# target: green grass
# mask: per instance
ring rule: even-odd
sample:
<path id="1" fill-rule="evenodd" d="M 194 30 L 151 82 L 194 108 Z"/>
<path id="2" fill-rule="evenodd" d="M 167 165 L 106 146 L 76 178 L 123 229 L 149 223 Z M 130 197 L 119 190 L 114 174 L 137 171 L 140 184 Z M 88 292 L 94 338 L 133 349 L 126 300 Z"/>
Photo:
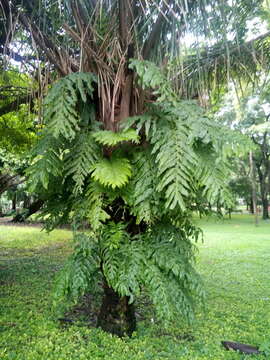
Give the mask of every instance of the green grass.
<path id="1" fill-rule="evenodd" d="M 207 300 L 205 310 L 198 311 L 196 323 L 189 327 L 185 325 L 180 316 L 170 328 L 166 330 L 159 324 L 146 320 L 139 323 L 138 330 L 131 339 L 122 340 L 104 333 L 98 329 L 85 327 L 80 323 L 64 328 L 56 321 L 51 310 L 53 279 L 70 250 L 71 233 L 64 230 L 57 230 L 48 235 L 36 228 L 0 226 L 0 359 L 33 360 L 71 360 L 75 359 L 136 360 L 144 359 L 149 360 L 177 360 L 266 359 L 270 356 L 246 356 L 233 352 L 225 351 L 220 345 L 221 340 L 239 341 L 264 347 L 267 353 L 270 349 L 270 222 L 263 222 L 255 229 L 251 217 L 244 215 L 234 215 L 232 220 L 216 221 L 215 219 L 198 221 L 205 233 L 205 242 L 199 245 L 198 268 L 203 277 L 207 293 Z"/>

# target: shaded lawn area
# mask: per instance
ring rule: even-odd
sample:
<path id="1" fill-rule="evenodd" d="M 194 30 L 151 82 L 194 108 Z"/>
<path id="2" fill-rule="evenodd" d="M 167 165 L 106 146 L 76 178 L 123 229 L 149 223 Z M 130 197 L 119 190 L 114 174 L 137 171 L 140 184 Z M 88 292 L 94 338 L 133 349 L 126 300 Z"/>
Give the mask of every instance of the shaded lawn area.
<path id="1" fill-rule="evenodd" d="M 79 322 L 74 325 L 63 327 L 57 322 L 51 310 L 53 281 L 56 274 L 70 251 L 71 233 L 65 230 L 57 230 L 48 235 L 37 228 L 25 227 L 0 226 L 0 359 L 32 360 L 47 359 L 61 360 L 78 359 L 132 360 L 149 359 L 153 360 L 166 359 L 174 360 L 243 359 L 270 359 L 270 355 L 247 356 L 224 350 L 220 345 L 220 341 L 225 340 L 237 341 L 261 346 L 270 351 L 270 222 L 264 222 L 256 229 L 253 224 L 251 216 L 235 215 L 232 220 L 218 221 L 214 219 L 198 221 L 205 233 L 205 243 L 199 244 L 198 269 L 203 277 L 207 293 L 206 309 L 198 311 L 196 323 L 191 326 L 185 325 L 180 316 L 170 328 L 165 330 L 161 324 L 151 321 L 151 308 L 147 312 L 147 319 L 139 322 L 137 331 L 132 338 L 122 340 L 104 333 L 98 329 L 84 326 Z"/>

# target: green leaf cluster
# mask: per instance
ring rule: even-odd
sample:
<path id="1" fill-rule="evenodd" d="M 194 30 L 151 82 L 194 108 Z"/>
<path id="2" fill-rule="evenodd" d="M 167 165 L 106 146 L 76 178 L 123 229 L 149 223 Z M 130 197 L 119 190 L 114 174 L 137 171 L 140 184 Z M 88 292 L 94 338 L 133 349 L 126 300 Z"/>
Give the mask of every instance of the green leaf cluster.
<path id="1" fill-rule="evenodd" d="M 200 279 L 193 267 L 194 259 L 194 247 L 189 238 L 196 234 L 190 232 L 190 227 L 187 221 L 180 231 L 177 227 L 163 223 L 144 234 L 133 237 L 126 231 L 126 224 L 110 222 L 97 234 L 80 233 L 75 236 L 74 252 L 59 276 L 56 297 L 58 301 L 67 296 L 71 303 L 76 303 L 85 292 L 95 292 L 101 279 L 100 268 L 108 284 L 112 287 L 122 296 L 128 296 L 131 303 L 145 288 L 152 299 L 159 318 L 166 321 L 173 320 L 174 316 L 180 313 L 191 320 L 195 303 L 201 301 L 204 295 Z"/>
<path id="2" fill-rule="evenodd" d="M 144 288 L 149 292 L 160 318 L 170 320 L 179 312 L 191 319 L 194 306 L 203 296 L 200 279 L 193 266 L 195 248 L 192 244 L 192 239 L 197 240 L 200 232 L 190 221 L 191 213 L 196 207 L 199 194 L 203 203 L 221 193 L 226 167 L 222 161 L 223 155 L 217 140 L 218 128 L 213 125 L 194 101 L 180 101 L 176 96 L 167 80 L 152 63 L 132 61 L 131 66 L 138 76 L 138 80 L 146 91 L 149 87 L 155 93 L 156 101 L 148 104 L 143 115 L 139 115 L 126 119 L 119 131 L 109 131 L 97 126 L 98 112 L 94 99 L 96 80 L 93 75 L 85 73 L 72 74 L 62 79 L 52 87 L 45 102 L 46 106 L 44 114 L 47 126 L 34 152 L 33 163 L 29 170 L 33 190 L 41 194 L 45 200 L 43 212 L 50 230 L 58 224 L 69 222 L 73 224 L 75 245 L 73 253 L 60 278 L 57 292 L 60 299 L 66 296 L 74 303 L 86 292 L 95 292 L 101 281 L 105 282 L 121 296 L 128 296 L 132 303 Z M 207 158 L 208 151 L 212 157 Z"/>

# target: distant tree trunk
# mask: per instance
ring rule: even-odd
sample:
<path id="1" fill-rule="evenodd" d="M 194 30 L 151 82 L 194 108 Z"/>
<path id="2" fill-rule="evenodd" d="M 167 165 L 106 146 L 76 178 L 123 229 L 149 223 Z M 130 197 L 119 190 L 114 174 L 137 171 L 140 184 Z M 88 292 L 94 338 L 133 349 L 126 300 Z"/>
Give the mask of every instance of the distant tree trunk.
<path id="1" fill-rule="evenodd" d="M 260 190 L 262 203 L 263 213 L 262 217 L 264 220 L 269 219 L 268 204 L 269 206 L 268 199 L 268 186 L 267 181 L 268 171 L 262 171 L 260 165 L 262 164 L 256 164 L 259 178 L 260 186 Z"/>
<path id="2" fill-rule="evenodd" d="M 217 202 L 216 203 L 217 213 L 221 215 L 222 215 L 222 213 L 220 201 L 220 195 L 218 195 Z"/>
<path id="3" fill-rule="evenodd" d="M 104 279 L 104 294 L 103 298 L 102 303 L 98 317 L 97 326 L 102 328 L 103 330 L 111 333 L 121 337 L 126 335 L 130 336 L 136 328 L 136 320 L 134 308 L 134 304 L 129 304 L 129 298 L 126 296 L 121 296 L 114 291 L 107 283 Z"/>
<path id="4" fill-rule="evenodd" d="M 252 188 L 252 200 L 254 215 L 255 226 L 258 226 L 258 215 L 257 202 L 256 183 L 256 179 L 255 175 L 253 159 L 253 155 L 252 151 L 250 151 L 249 156 L 250 168 L 250 172 Z"/>
<path id="5" fill-rule="evenodd" d="M 247 203 L 247 209 L 251 212 L 249 213 L 254 214 L 253 200 L 252 193 L 248 204 L 248 201 Z"/>
<path id="6" fill-rule="evenodd" d="M 12 210 L 15 211 L 16 211 L 17 197 L 15 192 L 14 195 L 12 199 Z"/>
<path id="7" fill-rule="evenodd" d="M 37 200 L 29 206 L 26 213 L 20 214 L 16 214 L 16 215 L 12 220 L 12 222 L 23 222 L 29 217 L 33 214 L 40 210 L 44 203 L 44 201 L 42 200 Z"/>
<path id="8" fill-rule="evenodd" d="M 31 205 L 31 200 L 30 196 L 26 196 L 26 194 L 23 202 L 23 207 L 24 209 L 28 209 Z"/>
<path id="9" fill-rule="evenodd" d="M 264 220 L 269 219 L 269 212 L 268 208 L 269 204 L 267 197 L 263 199 L 262 203 L 263 213 L 262 217 Z"/>

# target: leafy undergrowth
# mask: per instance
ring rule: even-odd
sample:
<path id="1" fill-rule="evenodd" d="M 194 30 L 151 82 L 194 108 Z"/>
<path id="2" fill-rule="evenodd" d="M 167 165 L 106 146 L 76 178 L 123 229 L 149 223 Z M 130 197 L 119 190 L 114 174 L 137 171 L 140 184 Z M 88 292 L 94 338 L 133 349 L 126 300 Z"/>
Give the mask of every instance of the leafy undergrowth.
<path id="1" fill-rule="evenodd" d="M 200 250 L 197 266 L 204 279 L 207 292 L 206 310 L 198 312 L 196 322 L 191 326 L 185 325 L 180 316 L 169 329 L 164 329 L 161 324 L 152 321 L 151 308 L 145 299 L 141 299 L 139 314 L 144 313 L 139 322 L 137 331 L 131 339 L 119 339 L 92 327 L 90 318 L 88 327 L 81 319 L 71 325 L 64 325 L 57 320 L 51 311 L 53 279 L 70 251 L 71 232 L 63 230 L 57 230 L 48 235 L 37 228 L 25 227 L 0 226 L 0 359 L 33 360 L 70 360 L 76 359 L 135 360 L 146 359 L 150 360 L 168 359 L 172 360 L 264 359 L 270 358 L 270 223 L 265 222 L 255 229 L 249 216 L 237 215 L 232 220 L 218 221 L 213 219 L 199 222 L 205 233 L 205 243 L 199 245 Z M 236 341 L 259 346 L 264 350 L 266 355 L 248 356 L 225 350 L 219 345 L 222 340 Z"/>

